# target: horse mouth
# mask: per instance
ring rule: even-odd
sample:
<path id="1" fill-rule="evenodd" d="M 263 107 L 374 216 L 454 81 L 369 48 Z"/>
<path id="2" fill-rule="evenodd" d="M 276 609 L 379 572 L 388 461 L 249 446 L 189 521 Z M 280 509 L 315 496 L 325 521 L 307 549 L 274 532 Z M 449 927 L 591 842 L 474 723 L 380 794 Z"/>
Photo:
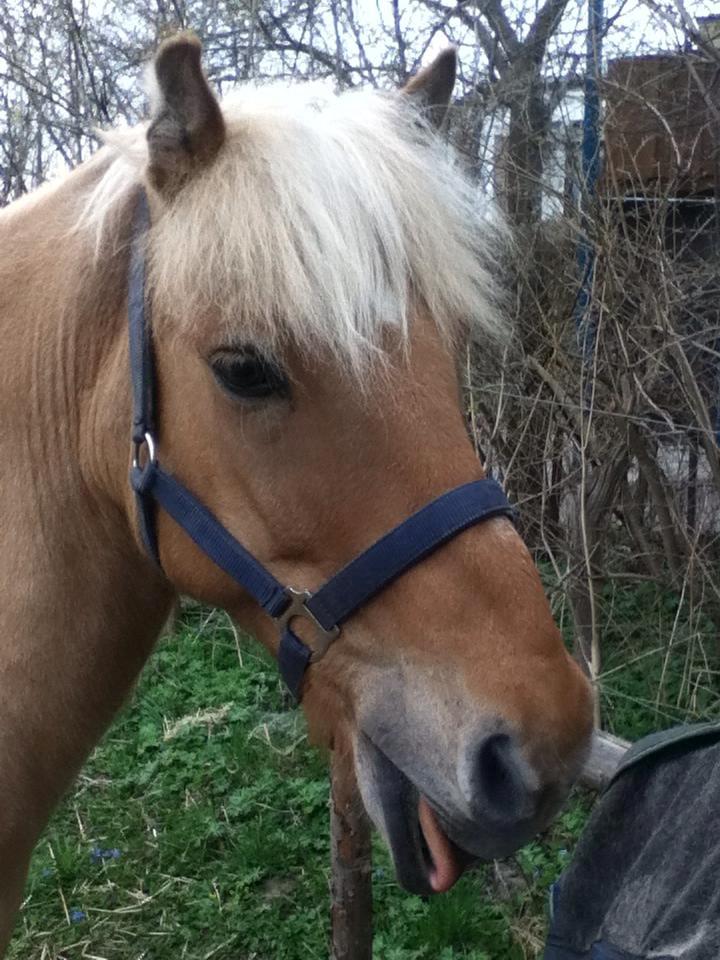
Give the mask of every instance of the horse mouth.
<path id="1" fill-rule="evenodd" d="M 452 887 L 475 857 L 458 847 L 449 836 L 440 815 L 403 772 L 366 736 L 362 734 L 359 749 L 360 786 L 368 812 L 385 837 L 392 857 L 398 882 L 409 892 L 423 896 L 447 891 Z M 362 774 L 368 774 L 373 784 L 368 787 L 368 778 Z"/>

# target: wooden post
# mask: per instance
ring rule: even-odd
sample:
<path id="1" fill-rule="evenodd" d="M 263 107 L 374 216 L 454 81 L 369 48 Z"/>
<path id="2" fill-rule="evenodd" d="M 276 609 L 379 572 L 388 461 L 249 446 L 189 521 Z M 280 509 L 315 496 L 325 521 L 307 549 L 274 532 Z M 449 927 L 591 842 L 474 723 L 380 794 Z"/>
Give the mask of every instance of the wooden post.
<path id="1" fill-rule="evenodd" d="M 608 783 L 630 745 L 630 743 L 604 731 L 596 731 L 593 735 L 592 746 L 579 780 L 582 785 L 595 790 L 602 790 Z"/>
<path id="2" fill-rule="evenodd" d="M 333 752 L 331 768 L 331 859 L 332 947 L 331 960 L 372 960 L 372 927 L 371 842 L 370 825 L 362 805 L 351 760 L 345 751 L 336 748 Z"/>

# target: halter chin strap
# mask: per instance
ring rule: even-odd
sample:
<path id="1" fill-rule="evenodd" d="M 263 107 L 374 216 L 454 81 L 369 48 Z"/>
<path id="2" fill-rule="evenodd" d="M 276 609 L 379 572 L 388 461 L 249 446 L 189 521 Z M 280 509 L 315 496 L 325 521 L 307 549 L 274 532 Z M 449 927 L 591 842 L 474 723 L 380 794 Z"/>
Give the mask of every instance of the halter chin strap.
<path id="1" fill-rule="evenodd" d="M 347 564 L 314 593 L 284 586 L 255 558 L 185 486 L 158 464 L 156 432 L 155 376 L 151 329 L 146 317 L 145 276 L 145 239 L 150 222 L 147 200 L 144 190 L 139 197 L 133 232 L 128 291 L 129 347 L 133 399 L 132 458 L 130 481 L 136 496 L 139 530 L 146 550 L 160 566 L 155 517 L 156 507 L 162 507 L 208 557 L 250 595 L 277 622 L 281 637 L 277 661 L 282 677 L 298 701 L 307 667 L 322 658 L 347 621 L 357 610 L 412 567 L 467 528 L 491 517 L 515 515 L 500 486 L 490 478 L 465 484 L 443 494 L 417 511 Z M 293 631 L 293 621 L 301 618 L 311 622 L 315 640 L 310 648 Z"/>

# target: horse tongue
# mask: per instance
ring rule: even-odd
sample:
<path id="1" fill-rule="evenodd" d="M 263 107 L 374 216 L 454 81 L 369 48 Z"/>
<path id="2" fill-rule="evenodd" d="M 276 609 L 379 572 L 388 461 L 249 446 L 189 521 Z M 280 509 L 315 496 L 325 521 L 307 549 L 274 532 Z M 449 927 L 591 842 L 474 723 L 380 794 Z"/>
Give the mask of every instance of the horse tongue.
<path id="1" fill-rule="evenodd" d="M 458 862 L 451 842 L 442 830 L 435 814 L 425 799 L 421 795 L 418 807 L 418 815 L 421 828 L 433 861 L 433 866 L 429 878 L 432 889 L 436 892 L 445 892 L 453 886 L 461 874 L 463 868 Z"/>

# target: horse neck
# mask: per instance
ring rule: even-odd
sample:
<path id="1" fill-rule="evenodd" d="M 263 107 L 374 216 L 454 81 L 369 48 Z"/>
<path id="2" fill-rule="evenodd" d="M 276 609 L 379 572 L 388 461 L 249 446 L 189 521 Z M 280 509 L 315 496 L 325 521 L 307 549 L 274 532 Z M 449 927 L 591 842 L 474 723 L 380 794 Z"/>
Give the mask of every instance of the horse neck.
<path id="1" fill-rule="evenodd" d="M 127 485 L 130 409 L 124 318 L 127 245 L 119 241 L 103 264 L 95 264 L 92 238 L 71 230 L 81 197 L 99 173 L 97 162 L 75 172 L 60 185 L 24 200 L 0 214 L 0 248 L 7 252 L 0 265 L 0 337 L 3 344 L 0 383 L 0 511 L 7 544 L 0 554 L 0 780 L 0 796 L 36 797 L 41 818 L 120 705 L 170 611 L 173 593 L 137 545 Z M 21 759 L 24 750 L 32 750 L 32 769 Z M 2 821 L 8 812 L 0 814 L 0 861 L 2 857 Z"/>

